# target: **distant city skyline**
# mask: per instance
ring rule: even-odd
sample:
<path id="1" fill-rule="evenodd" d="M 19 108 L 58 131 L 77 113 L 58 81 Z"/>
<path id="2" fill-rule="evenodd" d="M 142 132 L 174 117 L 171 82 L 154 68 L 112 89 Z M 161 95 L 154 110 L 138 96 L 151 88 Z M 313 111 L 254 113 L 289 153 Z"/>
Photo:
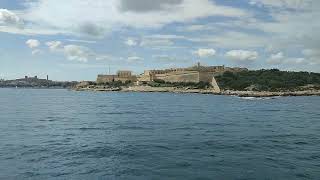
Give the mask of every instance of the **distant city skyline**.
<path id="1" fill-rule="evenodd" d="M 132 70 L 136 75 L 147 69 L 162 69 L 176 67 L 187 67 L 198 62 L 208 65 L 223 65 L 231 67 L 246 67 L 250 69 L 264 69 L 277 68 L 283 70 L 320 72 L 320 33 L 320 13 L 320 0 L 241 0 L 234 1 L 220 0 L 98 0 L 94 1 L 84 0 L 0 0 L 0 79 L 13 79 L 36 76 L 44 78 L 48 75 L 53 80 L 95 80 L 98 74 L 110 72 L 114 73 L 118 70 Z"/>

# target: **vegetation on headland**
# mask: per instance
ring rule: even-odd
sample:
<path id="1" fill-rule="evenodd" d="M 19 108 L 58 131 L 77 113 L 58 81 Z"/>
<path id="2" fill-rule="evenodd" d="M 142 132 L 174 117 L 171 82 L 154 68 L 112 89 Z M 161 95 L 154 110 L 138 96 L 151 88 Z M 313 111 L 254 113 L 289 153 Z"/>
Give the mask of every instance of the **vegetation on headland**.
<path id="1" fill-rule="evenodd" d="M 216 77 L 217 82 L 221 89 L 225 90 L 252 91 L 296 91 L 309 89 L 313 89 L 320 90 L 320 73 L 298 72 L 293 72 L 281 71 L 277 69 L 273 69 L 269 70 L 261 69 L 263 70 L 249 71 L 244 71 L 235 73 L 231 72 L 225 72 L 223 75 Z"/>
<path id="2" fill-rule="evenodd" d="M 202 89 L 207 89 L 211 87 L 210 83 L 206 82 L 201 82 L 197 83 L 191 82 L 167 82 L 163 80 L 157 79 L 152 82 L 148 83 L 149 86 L 154 87 L 170 87 L 185 88 Z"/>
<path id="3" fill-rule="evenodd" d="M 124 82 L 120 81 L 116 81 L 103 83 L 90 82 L 90 85 L 95 86 L 103 87 L 108 88 L 117 88 L 126 87 L 132 85 L 133 85 L 132 81 L 129 80 Z"/>
<path id="4" fill-rule="evenodd" d="M 172 87 L 183 88 L 202 89 L 206 89 L 211 87 L 210 83 L 202 82 L 197 83 L 191 82 L 167 82 L 163 80 L 157 79 L 153 81 L 143 84 L 144 85 L 152 87 Z M 134 85 L 134 83 L 130 81 L 123 82 L 119 81 L 115 81 L 113 82 L 101 83 L 89 82 L 88 86 L 96 86 L 108 88 L 115 88 L 128 87 Z"/>
<path id="5" fill-rule="evenodd" d="M 132 85 L 132 82 L 129 80 L 124 82 L 120 81 L 116 81 L 103 83 L 95 83 L 95 85 L 110 87 L 118 87 L 118 88 L 120 87 Z"/>
<path id="6" fill-rule="evenodd" d="M 134 84 L 129 80 L 125 82 L 119 81 L 115 81 L 102 83 L 98 83 L 93 81 L 85 81 L 81 82 L 74 87 L 73 89 L 78 90 L 88 90 L 105 91 L 118 91 L 122 90 L 122 88 L 130 86 Z"/>
<path id="7" fill-rule="evenodd" d="M 149 82 L 145 82 L 141 84 L 137 85 L 137 83 L 129 81 L 126 82 L 116 81 L 105 83 L 98 83 L 91 81 L 84 81 L 77 85 L 74 89 L 80 91 L 84 90 L 97 91 L 105 91 L 140 92 L 162 92 L 185 93 L 219 94 L 224 95 L 231 95 L 247 97 L 262 97 L 285 96 L 305 96 L 320 95 L 320 73 L 298 72 L 290 72 L 280 71 L 276 69 L 272 69 L 270 70 L 247 71 L 239 72 L 226 72 L 220 76 L 216 77 L 219 86 L 222 91 L 217 93 L 214 91 L 211 84 L 202 82 L 197 83 L 187 82 L 175 82 L 177 83 L 166 82 L 162 80 L 156 80 Z"/>

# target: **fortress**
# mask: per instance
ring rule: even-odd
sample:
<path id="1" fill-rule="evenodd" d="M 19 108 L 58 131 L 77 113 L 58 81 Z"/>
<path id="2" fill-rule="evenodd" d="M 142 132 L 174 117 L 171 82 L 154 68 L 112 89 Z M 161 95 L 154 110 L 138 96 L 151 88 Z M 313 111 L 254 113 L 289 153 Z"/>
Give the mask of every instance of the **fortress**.
<path id="1" fill-rule="evenodd" d="M 197 83 L 202 81 L 203 82 L 207 82 L 211 83 L 212 79 L 216 76 L 220 75 L 227 71 L 234 72 L 246 71 L 249 69 L 243 68 L 231 68 L 223 66 L 202 66 L 199 62 L 197 65 L 192 67 L 186 68 L 167 69 L 163 70 L 146 70 L 143 74 L 138 77 L 138 81 L 143 82 L 148 82 L 156 80 L 162 80 L 168 82 L 192 82 Z"/>
<path id="2" fill-rule="evenodd" d="M 139 85 L 145 83 L 151 82 L 157 80 L 162 80 L 166 82 L 191 82 L 195 83 L 204 82 L 210 83 L 216 91 L 220 91 L 219 87 L 214 77 L 224 74 L 223 73 L 228 71 L 232 72 L 249 71 L 245 68 L 233 68 L 222 66 L 202 66 L 199 62 L 197 65 L 187 68 L 179 68 L 160 70 L 146 70 L 143 74 L 136 76 L 132 75 L 131 71 L 118 71 L 117 75 L 98 75 L 97 79 L 97 83 L 100 84 L 112 82 L 117 81 L 126 82 L 130 81 L 131 82 L 135 82 Z"/>
<path id="3" fill-rule="evenodd" d="M 130 71 L 118 71 L 116 75 L 101 75 L 103 74 L 98 75 L 96 82 L 99 84 L 103 84 L 113 82 L 121 81 L 122 83 L 129 82 L 136 82 L 137 80 L 137 76 L 132 75 L 132 72 Z"/>

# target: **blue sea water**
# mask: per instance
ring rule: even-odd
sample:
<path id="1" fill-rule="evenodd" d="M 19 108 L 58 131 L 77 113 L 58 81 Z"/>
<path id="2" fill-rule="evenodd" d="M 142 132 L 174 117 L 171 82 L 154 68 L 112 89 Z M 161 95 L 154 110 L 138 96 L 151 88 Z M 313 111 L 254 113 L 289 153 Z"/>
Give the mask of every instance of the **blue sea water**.
<path id="1" fill-rule="evenodd" d="M 108 93 L 78 92 L 63 90 L 23 89 L 0 89 L 0 179 L 140 179 L 231 179 L 320 179 L 320 97 L 283 97 L 272 99 L 243 99 L 236 97 L 193 94 L 151 93 L 128 93 L 112 92 Z"/>

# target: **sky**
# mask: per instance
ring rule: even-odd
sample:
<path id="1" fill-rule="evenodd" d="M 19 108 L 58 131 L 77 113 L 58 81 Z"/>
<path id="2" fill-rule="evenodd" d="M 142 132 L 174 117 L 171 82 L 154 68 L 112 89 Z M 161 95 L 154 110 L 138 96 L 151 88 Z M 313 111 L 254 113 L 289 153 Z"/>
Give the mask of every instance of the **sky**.
<path id="1" fill-rule="evenodd" d="M 107 0 L 0 0 L 0 79 L 14 79 L 29 76 L 38 76 L 44 78 L 48 75 L 51 80 L 95 80 L 98 74 L 114 73 L 118 70 L 131 70 L 138 75 L 148 69 L 157 69 L 181 67 L 188 67 L 200 62 L 205 65 L 223 65 L 231 67 L 246 67 L 250 69 L 266 69 L 275 68 L 291 71 L 305 71 L 320 72 L 320 0 L 314 0 Z"/>

